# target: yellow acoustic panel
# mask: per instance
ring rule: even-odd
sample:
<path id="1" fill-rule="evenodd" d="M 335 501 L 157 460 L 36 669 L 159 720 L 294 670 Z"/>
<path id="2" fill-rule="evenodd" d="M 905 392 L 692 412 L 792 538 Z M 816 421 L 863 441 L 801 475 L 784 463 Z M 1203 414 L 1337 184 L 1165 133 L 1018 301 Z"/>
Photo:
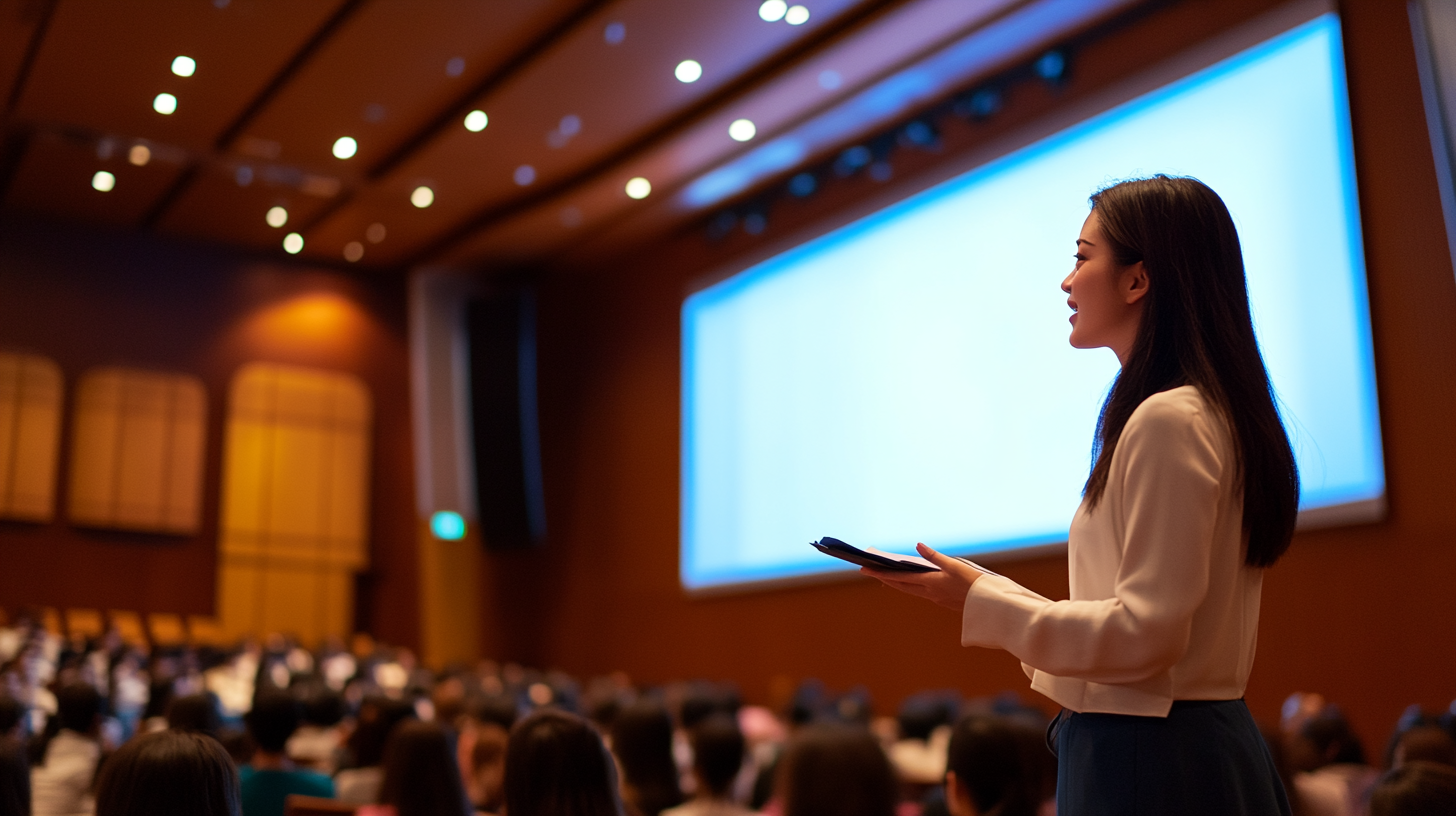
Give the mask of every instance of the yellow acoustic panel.
<path id="1" fill-rule="evenodd" d="M 45 607 L 40 610 L 41 623 L 46 633 L 56 636 L 62 636 L 61 616 L 58 611 L 52 607 Z"/>
<path id="2" fill-rule="evenodd" d="M 229 645 L 229 639 L 220 621 L 216 618 L 205 616 L 193 615 L 187 617 L 188 640 L 194 646 L 224 646 Z"/>
<path id="3" fill-rule="evenodd" d="M 108 617 L 112 628 L 116 630 L 123 642 L 131 646 L 144 648 L 149 645 L 140 614 L 134 611 L 116 610 L 108 610 Z"/>
<path id="4" fill-rule="evenodd" d="M 60 368 L 50 359 L 35 355 L 0 352 L 0 518 L 40 522 L 50 521 L 54 514 L 54 500 L 63 386 Z"/>
<path id="5" fill-rule="evenodd" d="M 206 414 L 205 389 L 198 378 L 187 375 L 110 367 L 89 370 L 78 380 L 74 413 L 68 514 L 73 522 L 87 526 L 181 534 L 195 533 L 200 525 Z"/>
<path id="6" fill-rule="evenodd" d="M 147 616 L 148 630 L 151 642 L 158 647 L 166 647 L 179 646 L 185 644 L 187 639 L 183 621 L 180 615 L 169 613 L 152 613 Z"/>
<path id="7" fill-rule="evenodd" d="M 101 615 L 98 610 L 90 609 L 67 609 L 65 613 L 65 619 L 67 634 L 73 638 L 94 638 L 99 637 L 105 632 Z"/>

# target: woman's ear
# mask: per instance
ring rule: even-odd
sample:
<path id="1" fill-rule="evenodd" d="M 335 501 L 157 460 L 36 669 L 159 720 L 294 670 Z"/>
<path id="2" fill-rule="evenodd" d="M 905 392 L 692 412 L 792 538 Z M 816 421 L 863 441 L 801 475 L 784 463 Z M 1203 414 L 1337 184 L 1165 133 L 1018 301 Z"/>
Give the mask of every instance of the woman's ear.
<path id="1" fill-rule="evenodd" d="M 1122 269 L 1119 282 L 1126 304 L 1131 305 L 1138 302 L 1147 294 L 1150 282 L 1144 262 L 1139 261 Z"/>

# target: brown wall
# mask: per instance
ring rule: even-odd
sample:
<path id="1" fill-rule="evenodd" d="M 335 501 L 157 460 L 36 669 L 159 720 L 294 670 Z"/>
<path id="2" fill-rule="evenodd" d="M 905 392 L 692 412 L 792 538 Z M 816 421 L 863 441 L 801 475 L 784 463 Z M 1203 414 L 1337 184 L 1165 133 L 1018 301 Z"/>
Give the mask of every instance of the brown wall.
<path id="1" fill-rule="evenodd" d="M 550 543 L 538 552 L 494 555 L 486 563 L 488 653 L 584 673 L 623 669 L 644 681 L 699 677 L 735 679 L 751 699 L 768 700 L 785 679 L 821 678 L 834 688 L 866 683 L 885 710 L 912 690 L 950 686 L 977 695 L 1027 687 L 1015 660 L 1003 653 L 959 648 L 956 615 L 859 580 L 712 598 L 687 598 L 678 585 L 679 306 L 688 280 L 760 245 L 744 235 L 710 247 L 694 232 L 616 261 L 554 275 L 542 291 L 542 397 Z M 1259 658 L 1247 697 L 1258 718 L 1275 719 L 1281 699 L 1294 690 L 1319 690 L 1348 708 L 1371 748 L 1378 748 L 1403 707 L 1411 703 L 1443 709 L 1456 694 L 1456 591 L 1456 504 L 1449 462 L 1456 461 L 1456 318 L 1456 299 L 1404 3 L 1352 0 L 1343 4 L 1389 486 L 1390 516 L 1380 524 L 1300 534 L 1287 558 L 1267 576 Z M 906 160 L 926 166 L 1053 109 L 1275 4 L 1229 0 L 1186 0 L 1081 54 L 1073 80 L 1060 94 L 1018 91 L 999 123 L 947 134 L 947 156 Z M 862 201 L 875 190 L 869 181 L 843 182 L 808 203 L 776 206 L 767 241 Z M 1003 572 L 1040 593 L 1065 598 L 1068 580 L 1063 559 L 1043 558 L 1004 565 Z"/>
<path id="2" fill-rule="evenodd" d="M 228 384 L 241 364 L 257 360 L 308 365 L 356 373 L 374 396 L 375 416 L 370 535 L 374 565 L 360 581 L 359 622 L 389 642 L 414 645 L 417 637 L 413 491 L 403 282 L 399 278 L 373 279 L 138 235 L 122 235 L 8 216 L 0 230 L 0 347 L 41 353 L 57 361 L 65 374 L 68 408 L 77 376 L 92 365 L 120 365 L 188 373 L 202 378 L 208 393 L 208 433 L 202 533 L 184 537 L 77 529 L 64 519 L 70 416 L 63 428 L 57 519 L 44 525 L 0 521 L 0 608 L 39 605 L 202 614 L 213 614 L 222 442 Z"/>

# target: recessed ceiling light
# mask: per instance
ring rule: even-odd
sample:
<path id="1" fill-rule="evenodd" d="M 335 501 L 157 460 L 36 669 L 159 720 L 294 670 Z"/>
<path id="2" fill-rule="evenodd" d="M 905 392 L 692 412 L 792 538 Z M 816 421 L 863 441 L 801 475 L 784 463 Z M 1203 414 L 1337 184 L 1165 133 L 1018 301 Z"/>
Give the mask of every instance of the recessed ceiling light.
<path id="1" fill-rule="evenodd" d="M 488 124 L 488 116 L 484 111 L 478 110 L 473 110 L 467 114 L 464 120 L 464 127 L 471 132 L 478 132 L 486 128 Z"/>
<path id="2" fill-rule="evenodd" d="M 286 224 L 288 219 L 288 212 L 283 206 L 273 206 L 267 212 L 265 216 L 266 223 L 271 227 L 276 228 L 280 228 Z"/>
<path id="3" fill-rule="evenodd" d="M 750 120 L 741 118 L 736 120 L 729 125 L 728 132 L 730 136 L 734 141 L 745 142 L 753 139 L 756 134 L 756 125 Z"/>
<path id="4" fill-rule="evenodd" d="M 809 10 L 804 5 L 795 5 L 788 8 L 783 19 L 790 25 L 801 25 L 808 21 L 810 16 Z"/>
<path id="5" fill-rule="evenodd" d="M 521 165 L 515 169 L 513 176 L 514 182 L 520 186 L 527 186 L 533 183 L 536 178 L 536 171 L 534 167 L 530 165 Z"/>
<path id="6" fill-rule="evenodd" d="M 423 209 L 429 207 L 433 203 L 435 196 L 433 191 L 430 187 L 421 185 L 414 189 L 410 196 L 410 201 L 415 207 Z"/>
<path id="7" fill-rule="evenodd" d="M 697 61 L 689 59 L 681 61 L 676 67 L 674 73 L 675 77 L 680 81 L 684 83 L 691 83 L 696 81 L 702 76 L 702 67 Z"/>
<path id="8" fill-rule="evenodd" d="M 355 241 L 346 244 L 343 251 L 344 258 L 351 263 L 359 261 L 364 256 L 364 247 L 362 243 Z"/>
<path id="9" fill-rule="evenodd" d="M 171 62 L 171 71 L 176 75 L 180 77 L 189 77 L 193 75 L 197 64 L 193 58 L 186 56 L 178 56 Z"/>
<path id="10" fill-rule="evenodd" d="M 372 243 L 380 243 L 386 238 L 386 227 L 381 223 L 373 223 L 366 229 L 365 234 L 366 238 Z"/>
<path id="11" fill-rule="evenodd" d="M 353 157 L 357 151 L 357 143 L 355 139 L 351 137 L 345 136 L 336 140 L 332 147 L 332 152 L 335 157 L 339 159 L 347 159 Z"/>
<path id="12" fill-rule="evenodd" d="M 304 238 L 298 233 L 294 232 L 288 234 L 284 239 L 282 244 L 285 251 L 290 254 L 298 254 L 304 248 Z"/>
<path id="13" fill-rule="evenodd" d="M 447 61 L 446 68 L 447 75 L 451 77 L 458 77 L 463 74 L 465 67 L 465 60 L 457 56 Z"/>
<path id="14" fill-rule="evenodd" d="M 639 200 L 648 196 L 651 191 L 651 184 L 646 178 L 640 177 L 636 177 L 629 180 L 625 186 L 625 192 L 631 198 Z"/>
<path id="15" fill-rule="evenodd" d="M 111 173 L 107 171 L 98 171 L 93 176 L 91 184 L 95 190 L 103 192 L 109 192 L 115 187 L 115 176 Z"/>
<path id="16" fill-rule="evenodd" d="M 624 24 L 620 22 L 614 22 L 607 25 L 604 30 L 604 39 L 608 44 L 615 45 L 619 44 L 625 40 L 626 28 Z"/>
<path id="17" fill-rule="evenodd" d="M 787 10 L 787 4 L 782 0 L 766 0 L 759 8 L 758 14 L 764 21 L 771 22 L 775 22 L 783 18 Z"/>
<path id="18" fill-rule="evenodd" d="M 177 105 L 177 100 L 174 95 L 167 93 L 160 93 L 154 98 L 153 107 L 156 112 L 165 115 L 169 115 L 176 111 Z"/>
<path id="19" fill-rule="evenodd" d="M 140 144 L 135 144 L 130 149 L 128 153 L 128 160 L 132 165 L 139 166 L 145 166 L 151 160 L 151 151 L 146 145 Z"/>

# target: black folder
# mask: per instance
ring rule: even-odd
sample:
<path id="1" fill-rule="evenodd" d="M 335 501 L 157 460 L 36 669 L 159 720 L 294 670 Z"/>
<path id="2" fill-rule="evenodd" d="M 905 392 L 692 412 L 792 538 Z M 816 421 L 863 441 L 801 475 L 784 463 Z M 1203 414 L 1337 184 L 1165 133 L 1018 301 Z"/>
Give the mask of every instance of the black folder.
<path id="1" fill-rule="evenodd" d="M 939 571 L 938 568 L 889 558 L 862 550 L 837 539 L 827 536 L 816 542 L 810 542 L 812 546 L 824 554 L 852 563 L 878 570 L 888 571 L 921 573 Z"/>

